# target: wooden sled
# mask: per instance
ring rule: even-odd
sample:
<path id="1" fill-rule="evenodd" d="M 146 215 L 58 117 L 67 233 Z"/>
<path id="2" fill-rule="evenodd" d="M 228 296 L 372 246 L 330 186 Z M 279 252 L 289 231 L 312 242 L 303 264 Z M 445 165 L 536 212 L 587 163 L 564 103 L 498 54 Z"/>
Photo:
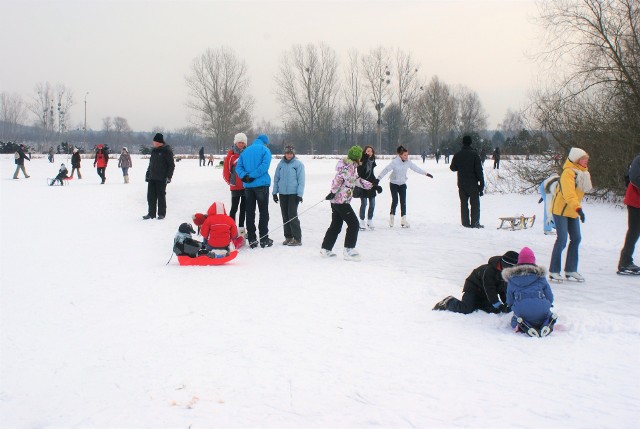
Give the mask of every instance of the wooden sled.
<path id="1" fill-rule="evenodd" d="M 203 255 L 195 257 L 191 257 L 187 255 L 181 255 L 177 256 L 180 266 L 207 266 L 222 265 L 234 259 L 238 254 L 238 250 L 233 250 L 235 251 L 230 252 L 228 256 L 221 258 L 212 258 L 206 255 Z"/>
<path id="2" fill-rule="evenodd" d="M 500 226 L 496 229 L 510 229 L 508 230 L 525 229 L 530 228 L 534 226 L 536 215 L 529 217 L 523 215 L 518 217 L 500 217 L 499 220 L 501 221 Z"/>

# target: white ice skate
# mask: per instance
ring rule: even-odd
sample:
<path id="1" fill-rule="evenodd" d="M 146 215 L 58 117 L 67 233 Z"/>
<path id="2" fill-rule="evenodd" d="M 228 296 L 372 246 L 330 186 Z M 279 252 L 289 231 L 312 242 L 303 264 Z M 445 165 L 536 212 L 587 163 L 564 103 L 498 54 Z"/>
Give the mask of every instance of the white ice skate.
<path id="1" fill-rule="evenodd" d="M 406 216 L 402 216 L 401 219 L 401 224 L 402 228 L 409 228 L 410 226 L 410 225 L 406 219 Z"/>
<path id="2" fill-rule="evenodd" d="M 328 250 L 323 248 L 320 250 L 320 254 L 324 257 L 335 257 L 336 255 L 335 253 L 330 250 Z"/>
<path id="3" fill-rule="evenodd" d="M 364 219 L 361 219 L 359 225 L 359 229 L 360 231 L 364 231 L 366 228 L 366 224 Z"/>
<path id="4" fill-rule="evenodd" d="M 389 226 L 392 227 L 394 226 L 394 216 L 392 213 L 390 216 L 389 222 Z"/>
<path id="5" fill-rule="evenodd" d="M 569 280 L 575 281 L 578 282 L 585 282 L 585 278 L 580 274 L 577 272 L 565 272 L 565 277 Z"/>
<path id="6" fill-rule="evenodd" d="M 360 255 L 355 248 L 345 248 L 343 253 L 344 259 L 345 260 L 350 261 L 354 261 L 358 262 L 362 260 Z"/>
<path id="7" fill-rule="evenodd" d="M 560 283 L 564 281 L 564 278 L 558 273 L 549 272 L 549 279 L 552 281 L 558 282 Z"/>
<path id="8" fill-rule="evenodd" d="M 370 230 L 374 230 L 375 228 L 374 223 L 373 225 L 373 221 L 372 219 L 368 219 L 367 224 L 368 229 Z"/>

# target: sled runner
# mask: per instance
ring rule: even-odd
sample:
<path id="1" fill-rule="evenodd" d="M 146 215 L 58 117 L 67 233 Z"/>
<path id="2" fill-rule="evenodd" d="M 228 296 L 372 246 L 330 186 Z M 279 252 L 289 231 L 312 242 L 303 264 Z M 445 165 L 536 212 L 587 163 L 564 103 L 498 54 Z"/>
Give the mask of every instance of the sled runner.
<path id="1" fill-rule="evenodd" d="M 71 183 L 72 177 L 69 177 L 62 179 L 62 184 L 58 179 L 54 178 L 47 178 L 46 181 L 48 182 L 46 182 L 48 186 L 59 186 L 68 185 Z"/>
<path id="2" fill-rule="evenodd" d="M 509 229 L 511 230 L 522 229 L 532 228 L 535 222 L 536 215 L 529 217 L 522 215 L 518 217 L 500 217 L 499 220 L 501 221 L 500 226 L 496 229 Z"/>
<path id="3" fill-rule="evenodd" d="M 206 255 L 202 255 L 194 257 L 191 257 L 187 255 L 179 255 L 177 256 L 180 266 L 203 266 L 222 265 L 234 259 L 238 255 L 238 250 L 234 250 L 228 254 L 230 255 L 220 258 L 213 258 Z"/>

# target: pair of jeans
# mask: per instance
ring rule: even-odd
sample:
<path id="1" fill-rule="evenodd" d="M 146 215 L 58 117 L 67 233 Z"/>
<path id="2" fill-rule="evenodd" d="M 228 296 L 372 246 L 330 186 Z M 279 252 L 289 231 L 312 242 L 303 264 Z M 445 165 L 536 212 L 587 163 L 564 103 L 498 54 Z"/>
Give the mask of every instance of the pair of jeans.
<path id="1" fill-rule="evenodd" d="M 581 239 L 580 222 L 579 218 L 571 218 L 554 214 L 553 217 L 556 228 L 557 237 L 553 248 L 549 270 L 549 272 L 558 273 L 561 271 L 561 261 L 562 253 L 567 244 L 567 238 L 570 238 L 565 264 L 564 272 L 576 272 L 578 267 L 579 253 L 579 246 Z"/>
<path id="2" fill-rule="evenodd" d="M 367 219 L 371 220 L 373 217 L 375 206 L 375 197 L 362 197 L 361 199 L 360 197 L 361 203 L 359 212 L 360 218 L 360 219 L 364 220 L 365 218 L 365 212 L 367 215 Z M 367 200 L 369 204 L 369 208 L 367 213 L 367 211 Z"/>
<path id="3" fill-rule="evenodd" d="M 23 164 L 18 164 L 17 163 L 15 172 L 13 178 L 13 179 L 17 179 L 18 178 L 18 174 L 20 170 L 22 171 L 25 177 L 29 177 L 26 172 L 25 168 Z"/>
<path id="4" fill-rule="evenodd" d="M 156 216 L 156 208 L 158 216 L 166 216 L 166 189 L 167 185 L 166 181 L 150 180 L 148 182 L 147 198 L 148 204 L 148 215 L 154 219 Z"/>
<path id="5" fill-rule="evenodd" d="M 622 268 L 631 265 L 633 262 L 633 255 L 636 243 L 640 235 L 640 208 L 638 208 L 627 206 L 628 210 L 628 227 L 623 248 L 621 252 L 618 266 Z"/>
<path id="6" fill-rule="evenodd" d="M 129 167 L 121 167 L 123 174 L 123 176 L 128 176 L 128 171 Z"/>
<path id="7" fill-rule="evenodd" d="M 260 214 L 258 227 L 259 237 L 260 240 L 264 240 L 268 239 L 268 231 L 269 213 L 268 209 L 269 199 L 269 186 L 258 186 L 260 187 L 245 188 L 246 227 L 249 244 L 257 241 L 255 220 L 256 214 L 256 205 Z"/>
<path id="8" fill-rule="evenodd" d="M 401 216 L 406 216 L 406 192 L 407 186 L 406 184 L 400 185 L 390 183 L 389 189 L 391 193 L 392 199 L 390 214 L 395 216 L 396 212 L 396 208 L 398 204 L 398 197 L 400 201 Z"/>
<path id="9" fill-rule="evenodd" d="M 104 183 L 106 179 L 106 167 L 98 167 L 97 169 L 97 173 L 102 180 L 102 183 Z"/>
<path id="10" fill-rule="evenodd" d="M 342 229 L 342 224 L 344 221 L 347 225 L 347 229 L 344 244 L 344 248 L 355 248 L 357 241 L 359 226 L 358 217 L 349 203 L 338 204 L 331 203 L 332 215 L 331 223 L 325 234 L 322 244 L 322 248 L 328 250 L 332 250 L 334 246 L 338 236 Z"/>
<path id="11" fill-rule="evenodd" d="M 229 216 L 235 220 L 236 214 L 239 208 L 238 226 L 243 228 L 245 224 L 246 208 L 245 199 L 245 195 L 244 190 L 231 190 L 231 200 L 232 202 L 230 211 Z"/>
<path id="12" fill-rule="evenodd" d="M 70 177 L 74 178 L 74 172 L 78 171 L 77 172 L 78 178 L 81 179 L 82 179 L 81 173 L 80 172 L 80 168 L 78 167 L 72 167 L 71 175 Z"/>
<path id="13" fill-rule="evenodd" d="M 461 215 L 461 222 L 463 226 L 468 227 L 479 225 L 480 219 L 480 205 L 479 188 L 476 186 L 468 186 L 464 187 L 459 187 L 459 192 Z M 469 203 L 471 207 L 471 214 L 469 210 Z"/>
<path id="14" fill-rule="evenodd" d="M 279 194 L 279 201 L 283 222 L 284 238 L 293 238 L 301 242 L 301 231 L 300 222 L 298 216 L 298 198 L 297 194 Z"/>

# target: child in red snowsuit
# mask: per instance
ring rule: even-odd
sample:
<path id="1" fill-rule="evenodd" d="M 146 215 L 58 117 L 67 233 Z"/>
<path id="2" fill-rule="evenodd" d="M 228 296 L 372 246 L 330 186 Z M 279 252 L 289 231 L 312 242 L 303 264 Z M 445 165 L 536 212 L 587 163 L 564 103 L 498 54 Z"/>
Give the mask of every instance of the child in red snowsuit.
<path id="1" fill-rule="evenodd" d="M 225 207 L 222 202 L 214 202 L 208 209 L 206 218 L 200 227 L 200 232 L 204 239 L 205 248 L 217 257 L 225 257 L 232 251 L 241 246 L 243 241 L 243 237 L 238 235 L 238 229 L 233 219 L 227 215 Z M 194 218 L 202 219 L 204 216 L 196 214 Z"/>

